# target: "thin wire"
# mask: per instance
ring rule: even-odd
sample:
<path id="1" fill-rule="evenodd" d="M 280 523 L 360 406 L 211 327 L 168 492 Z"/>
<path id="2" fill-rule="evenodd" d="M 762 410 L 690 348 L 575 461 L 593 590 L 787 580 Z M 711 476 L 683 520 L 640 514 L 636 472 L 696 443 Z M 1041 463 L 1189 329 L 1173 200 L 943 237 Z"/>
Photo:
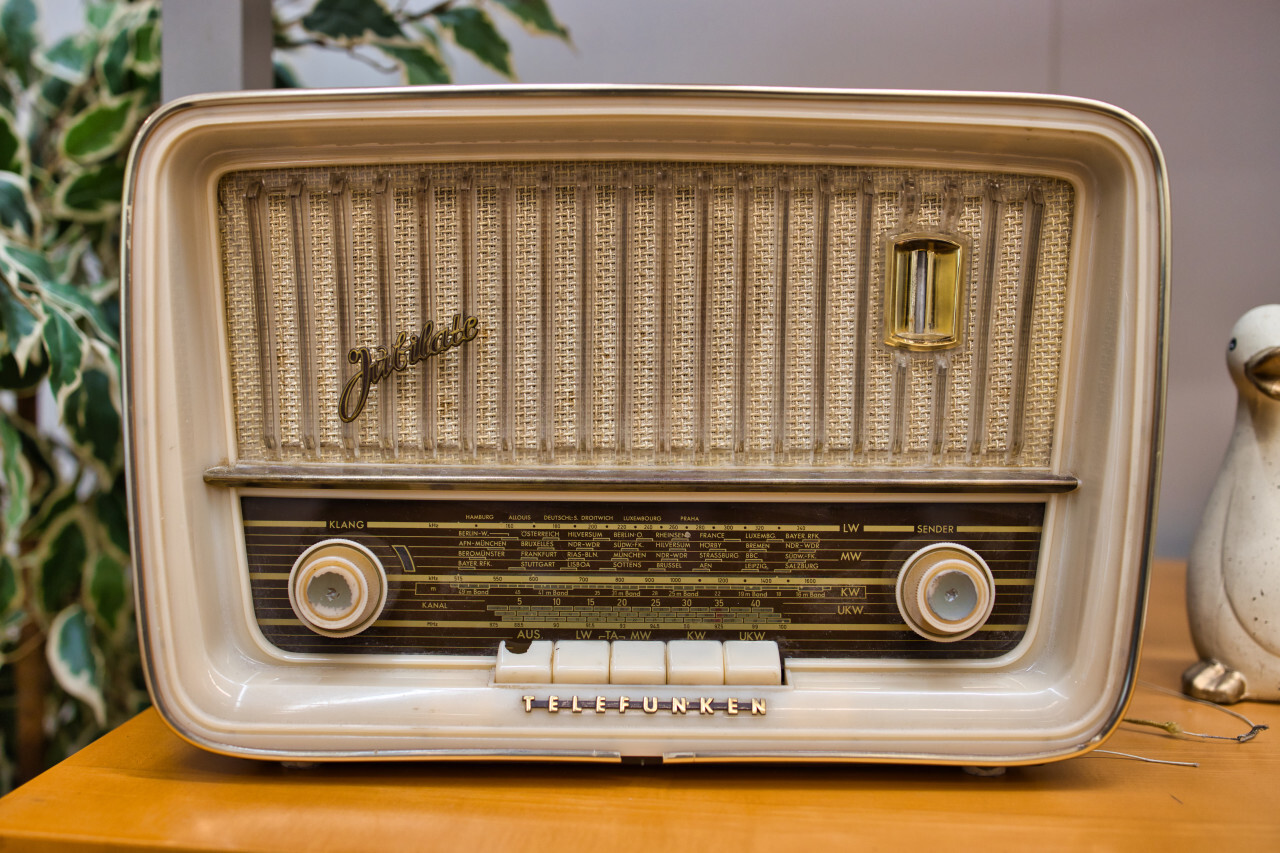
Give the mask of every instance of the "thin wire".
<path id="1" fill-rule="evenodd" d="M 1176 722 L 1163 722 L 1133 718 L 1125 718 L 1124 722 L 1157 728 L 1174 735 L 1211 740 L 1226 740 L 1244 743 L 1254 739 L 1260 732 L 1268 730 L 1269 726 L 1255 723 L 1240 713 L 1213 702 L 1186 695 L 1142 680 L 1140 685 L 1151 690 L 1188 701 L 1208 706 L 1234 717 L 1251 727 L 1249 731 L 1241 735 L 1227 736 L 1186 731 Z"/>
<path id="2" fill-rule="evenodd" d="M 1227 736 L 1186 731 L 1176 722 L 1160 722 L 1136 718 L 1125 718 L 1123 722 L 1157 728 L 1172 735 L 1209 740 L 1225 740 L 1245 743 L 1255 738 L 1260 732 L 1268 730 L 1269 726 L 1254 723 L 1243 714 L 1210 701 L 1197 698 L 1148 682 L 1140 681 L 1139 686 L 1177 698 L 1211 707 L 1230 715 L 1250 726 L 1250 730 L 1244 734 L 1233 736 Z M 1140 761 L 1146 763 L 1199 768 L 1199 762 L 1186 762 L 1152 758 L 1110 750 L 1095 750 L 1090 754 L 1106 755 Z"/>
<path id="3" fill-rule="evenodd" d="M 1199 762 L 1187 762 L 1150 758 L 1132 754 L 1109 750 L 1104 750 L 1098 749 L 1089 754 L 1096 755 L 1107 755 L 1140 761 L 1146 763 L 1198 768 Z"/>

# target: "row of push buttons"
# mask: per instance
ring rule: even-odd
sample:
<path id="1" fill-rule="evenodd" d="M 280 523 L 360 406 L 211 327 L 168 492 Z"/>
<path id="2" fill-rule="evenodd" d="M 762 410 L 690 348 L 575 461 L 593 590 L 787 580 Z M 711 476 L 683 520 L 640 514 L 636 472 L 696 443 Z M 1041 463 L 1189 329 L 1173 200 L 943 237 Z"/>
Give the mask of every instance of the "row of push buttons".
<path id="1" fill-rule="evenodd" d="M 777 685 L 781 683 L 781 661 L 777 643 L 772 641 L 711 641 L 707 640 L 637 641 L 578 640 L 574 641 L 533 641 L 525 652 L 517 653 L 508 649 L 505 642 L 500 645 L 495 672 L 496 683 L 562 683 L 595 684 Z"/>

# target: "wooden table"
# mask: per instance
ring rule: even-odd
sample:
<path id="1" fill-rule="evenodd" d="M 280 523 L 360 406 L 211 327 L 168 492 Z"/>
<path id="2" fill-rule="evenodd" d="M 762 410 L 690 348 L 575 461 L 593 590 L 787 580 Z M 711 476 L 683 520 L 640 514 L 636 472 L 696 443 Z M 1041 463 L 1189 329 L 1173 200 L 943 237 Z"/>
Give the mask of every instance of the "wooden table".
<path id="1" fill-rule="evenodd" d="M 1123 849 L 1172 851 L 1191 849 L 1280 851 L 1280 706 L 1245 702 L 1236 709 L 1272 729 L 1248 743 L 1194 741 L 1126 723 L 1104 748 L 1165 760 L 1199 763 L 1198 767 L 1158 765 L 1098 753 L 1047 766 L 1012 769 L 999 778 L 976 778 L 954 768 L 863 766 L 588 766 L 548 764 L 450 763 L 330 765 L 304 770 L 208 754 L 177 739 L 151 710 L 0 800 L 0 849 L 335 850 L 462 850 L 554 849 L 567 853 L 604 851 L 803 850 L 988 850 Z M 1183 567 L 1164 561 L 1156 569 L 1141 676 L 1144 682 L 1172 688 L 1193 657 L 1183 607 Z M 1187 730 L 1236 735 L 1248 727 L 1221 712 L 1143 687 L 1139 689 L 1128 716 L 1179 722 Z"/>

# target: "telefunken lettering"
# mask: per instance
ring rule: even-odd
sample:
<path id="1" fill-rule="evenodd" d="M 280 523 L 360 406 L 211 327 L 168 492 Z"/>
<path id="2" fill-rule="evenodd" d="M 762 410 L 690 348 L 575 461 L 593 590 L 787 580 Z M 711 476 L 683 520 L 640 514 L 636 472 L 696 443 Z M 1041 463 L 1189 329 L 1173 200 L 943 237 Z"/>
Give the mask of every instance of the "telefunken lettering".
<path id="1" fill-rule="evenodd" d="M 348 354 L 348 362 L 358 365 L 358 369 L 345 384 L 339 403 L 339 416 L 344 423 L 354 421 L 362 412 L 372 387 L 396 372 L 402 372 L 418 362 L 444 353 L 476 338 L 479 332 L 479 318 L 455 313 L 450 328 L 437 330 L 431 320 L 426 323 L 419 334 L 400 332 L 390 348 L 383 346 L 354 348 Z"/>
<path id="2" fill-rule="evenodd" d="M 766 699 L 758 697 L 743 699 L 734 698 L 718 699 L 707 697 L 672 697 L 668 699 L 650 695 L 638 697 L 621 696 L 616 699 L 609 699 L 603 696 L 586 697 L 549 695 L 544 698 L 525 694 L 521 699 L 524 711 L 528 714 L 540 709 L 549 713 L 594 714 L 639 712 L 652 715 L 661 711 L 680 716 L 712 716 L 719 713 L 729 716 L 765 716 L 767 712 Z"/>

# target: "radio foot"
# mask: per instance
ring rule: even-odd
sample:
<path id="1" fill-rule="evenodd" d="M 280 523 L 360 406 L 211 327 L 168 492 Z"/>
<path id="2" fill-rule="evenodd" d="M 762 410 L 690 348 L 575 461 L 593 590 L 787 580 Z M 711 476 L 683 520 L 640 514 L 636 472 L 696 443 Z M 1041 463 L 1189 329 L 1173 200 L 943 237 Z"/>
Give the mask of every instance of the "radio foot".
<path id="1" fill-rule="evenodd" d="M 1007 768 L 1003 766 L 986 766 L 968 765 L 961 768 L 967 775 L 983 778 L 991 778 L 1000 777 L 1006 774 Z"/>
<path id="2" fill-rule="evenodd" d="M 620 763 L 625 766 L 631 766 L 642 767 L 663 765 L 664 761 L 663 756 L 623 756 Z"/>
<path id="3" fill-rule="evenodd" d="M 1182 675 L 1182 690 L 1188 696 L 1222 705 L 1234 704 L 1244 698 L 1247 688 L 1244 676 L 1239 672 L 1214 659 L 1200 661 L 1188 668 Z"/>

